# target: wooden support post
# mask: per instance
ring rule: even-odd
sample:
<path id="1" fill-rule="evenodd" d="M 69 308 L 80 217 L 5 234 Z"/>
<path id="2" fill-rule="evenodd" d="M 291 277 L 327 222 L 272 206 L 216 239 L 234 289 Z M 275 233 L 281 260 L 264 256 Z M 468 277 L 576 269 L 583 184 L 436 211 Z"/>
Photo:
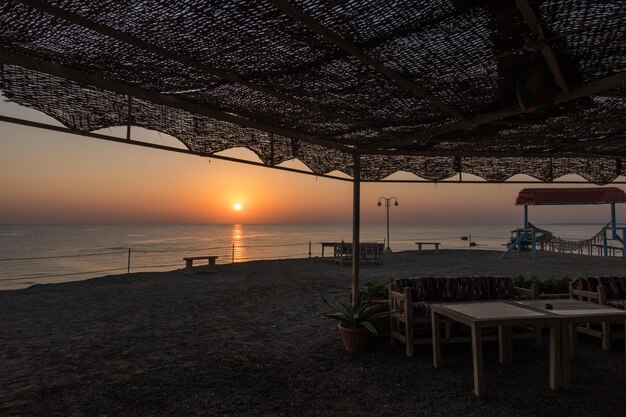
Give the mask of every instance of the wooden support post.
<path id="1" fill-rule="evenodd" d="M 388 294 L 389 293 L 388 299 L 389 303 L 389 313 L 390 311 L 389 317 L 390 339 L 390 343 L 392 346 L 395 345 L 395 341 L 394 334 L 395 331 L 394 326 L 394 321 L 397 321 L 394 319 L 393 312 L 394 312 L 396 307 L 395 305 L 395 301 L 392 295 L 391 284 L 387 287 L 389 288 Z"/>
<path id="2" fill-rule="evenodd" d="M 360 244 L 360 154 L 355 154 L 353 159 L 354 163 L 353 172 L 353 231 L 352 254 L 352 297 L 353 301 L 356 300 L 359 295 L 359 262 L 360 258 L 359 254 Z"/>
<path id="3" fill-rule="evenodd" d="M 529 222 L 528 221 L 528 206 L 526 203 L 524 206 L 524 228 L 527 229 L 528 227 Z"/>
<path id="4" fill-rule="evenodd" d="M 532 8 L 527 0 L 516 0 L 517 5 L 527 24 L 535 37 L 535 41 L 540 42 L 539 49 L 544 57 L 544 58 L 555 78 L 556 82 L 564 93 L 569 92 L 570 88 L 564 77 L 556 58 L 551 48 L 547 42 L 540 24 L 534 13 Z"/>
<path id="5" fill-rule="evenodd" d="M 615 203 L 611 203 L 611 223 L 612 235 L 612 239 L 617 240 L 616 218 Z"/>
<path id="6" fill-rule="evenodd" d="M 131 257 L 131 248 L 128 248 L 128 256 L 127 271 L 128 275 L 130 273 Z"/>
<path id="7" fill-rule="evenodd" d="M 406 354 L 408 357 L 412 357 L 414 353 L 413 321 L 412 320 L 412 299 L 411 290 L 409 287 L 405 287 L 403 292 L 404 296 L 403 313 L 405 321 L 405 326 Z"/>
<path id="8" fill-rule="evenodd" d="M 311 241 L 309 241 L 308 244 L 308 257 L 311 258 L 311 253 L 312 255 L 311 248 Z"/>

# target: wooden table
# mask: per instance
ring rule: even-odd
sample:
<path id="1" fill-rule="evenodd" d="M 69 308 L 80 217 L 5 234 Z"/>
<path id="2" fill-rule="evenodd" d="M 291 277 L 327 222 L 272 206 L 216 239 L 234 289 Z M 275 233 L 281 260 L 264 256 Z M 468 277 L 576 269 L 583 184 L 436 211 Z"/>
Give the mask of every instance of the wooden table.
<path id="1" fill-rule="evenodd" d="M 592 303 L 585 301 L 570 299 L 562 299 L 560 300 L 540 300 L 518 301 L 516 303 L 532 309 L 539 312 L 546 312 L 555 316 L 559 317 L 561 324 L 561 351 L 563 387 L 566 389 L 571 389 L 571 370 L 570 359 L 574 357 L 576 344 L 577 334 L 576 325 L 580 323 L 595 322 L 609 323 L 612 322 L 618 322 L 626 324 L 626 311 L 609 306 Z M 607 347 L 607 343 L 610 343 L 610 334 L 608 334 L 608 328 L 603 333 L 603 347 Z M 552 305 L 552 309 L 546 309 L 546 304 Z M 626 358 L 626 337 L 625 339 L 625 360 Z"/>
<path id="2" fill-rule="evenodd" d="M 418 245 L 418 253 L 422 253 L 422 247 L 423 245 L 427 245 L 434 246 L 434 253 L 439 253 L 439 245 L 442 243 L 438 242 L 416 242 L 414 243 Z"/>
<path id="3" fill-rule="evenodd" d="M 435 368 L 441 368 L 440 318 L 445 317 L 466 325 L 470 327 L 472 344 L 473 358 L 474 392 L 479 397 L 483 397 L 485 393 L 482 342 L 482 329 L 497 327 L 499 334 L 499 358 L 501 363 L 506 363 L 512 361 L 512 326 L 548 326 L 550 330 L 550 351 L 549 384 L 551 389 L 556 390 L 560 388 L 561 379 L 560 338 L 561 334 L 559 317 L 553 314 L 537 311 L 529 307 L 507 301 L 496 301 L 492 302 L 482 302 L 451 304 L 436 304 L 432 306 L 433 363 Z"/>
<path id="4" fill-rule="evenodd" d="M 324 255 L 325 247 L 329 247 L 334 248 L 335 245 L 341 243 L 339 242 L 321 242 L 322 249 L 321 253 L 321 257 L 324 258 Z"/>

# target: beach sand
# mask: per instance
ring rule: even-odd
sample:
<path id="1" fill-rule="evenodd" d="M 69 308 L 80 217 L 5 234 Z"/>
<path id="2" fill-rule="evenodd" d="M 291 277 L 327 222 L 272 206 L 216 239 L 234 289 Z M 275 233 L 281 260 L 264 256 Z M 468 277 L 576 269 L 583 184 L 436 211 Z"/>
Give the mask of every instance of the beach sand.
<path id="1" fill-rule="evenodd" d="M 444 368 L 434 370 L 430 346 L 418 347 L 414 358 L 405 357 L 403 345 L 390 346 L 388 339 L 374 339 L 368 352 L 353 355 L 343 350 L 335 323 L 319 315 L 327 310 L 322 298 L 349 294 L 351 267 L 335 265 L 329 260 L 314 259 L 262 261 L 219 266 L 219 273 L 185 275 L 182 270 L 162 273 L 140 273 L 100 278 L 79 282 L 35 286 L 25 290 L 0 292 L 0 415 L 15 416 L 258 416 L 444 416 L 623 415 L 626 398 L 623 387 L 626 376 L 623 342 L 615 342 L 612 351 L 601 351 L 599 339 L 581 337 L 579 357 L 573 362 L 573 391 L 555 393 L 548 388 L 548 350 L 525 342 L 516 345 L 514 363 L 499 365 L 496 345 L 485 345 L 485 369 L 488 397 L 482 401 L 473 395 L 470 345 L 444 345 Z M 362 283 L 411 276 L 477 274 L 559 276 L 626 274 L 626 262 L 621 259 L 540 253 L 534 262 L 527 253 L 499 261 L 499 251 L 442 251 L 439 255 L 402 252 L 387 256 L 383 265 L 362 265 Z"/>

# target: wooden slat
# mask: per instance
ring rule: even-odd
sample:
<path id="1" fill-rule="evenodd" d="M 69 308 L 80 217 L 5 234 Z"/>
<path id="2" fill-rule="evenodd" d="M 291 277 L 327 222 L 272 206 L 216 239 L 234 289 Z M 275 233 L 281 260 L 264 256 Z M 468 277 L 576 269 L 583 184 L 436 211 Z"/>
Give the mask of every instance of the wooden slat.
<path id="1" fill-rule="evenodd" d="M 510 126 L 534 126 L 557 127 L 563 127 L 565 128 L 572 127 L 590 129 L 626 129 L 626 123 L 594 123 L 571 121 L 564 122 L 562 121 L 536 121 L 512 119 L 505 119 L 503 120 L 499 120 L 488 122 L 487 124 Z"/>
<path id="2" fill-rule="evenodd" d="M 551 48 L 547 42 L 540 24 L 527 0 L 516 0 L 516 3 L 528 26 L 538 41 L 544 42 L 544 46 L 541 48 L 541 52 L 555 78 L 557 83 L 563 92 L 567 93 L 569 90 L 569 86 L 563 75 L 555 56 Z"/>
<path id="3" fill-rule="evenodd" d="M 234 73 L 207 65 L 188 57 L 155 45 L 127 33 L 97 22 L 93 21 L 75 13 L 67 11 L 39 0 L 16 0 L 17 2 L 55 17 L 72 23 L 122 42 L 136 48 L 149 52 L 157 56 L 171 60 L 227 81 L 241 85 L 249 89 L 263 93 L 274 98 L 324 115 L 331 118 L 351 124 L 355 124 L 370 130 L 381 131 L 380 127 L 374 125 L 366 121 L 358 120 L 343 116 L 335 111 L 328 110 L 316 104 L 295 98 L 250 81 Z"/>
<path id="4" fill-rule="evenodd" d="M 432 95 L 428 93 L 419 85 L 415 82 L 403 76 L 397 72 L 387 67 L 379 61 L 364 53 L 358 46 L 329 29 L 301 11 L 297 9 L 286 0 L 269 0 L 273 5 L 288 15 L 293 19 L 305 25 L 314 32 L 323 37 L 339 48 L 345 51 L 367 65 L 396 82 L 405 89 L 420 97 L 426 99 L 442 111 L 463 120 L 464 116 L 459 112 Z"/>

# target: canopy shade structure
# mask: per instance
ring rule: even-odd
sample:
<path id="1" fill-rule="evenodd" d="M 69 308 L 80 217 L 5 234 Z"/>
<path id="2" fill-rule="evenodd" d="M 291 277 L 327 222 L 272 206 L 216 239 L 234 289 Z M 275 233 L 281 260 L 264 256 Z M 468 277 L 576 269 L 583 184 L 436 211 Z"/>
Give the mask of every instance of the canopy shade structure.
<path id="1" fill-rule="evenodd" d="M 596 188 L 526 188 L 521 190 L 516 199 L 516 205 L 570 205 L 601 204 L 626 203 L 626 195 L 623 190 L 615 187 L 598 187 Z"/>
<path id="2" fill-rule="evenodd" d="M 623 1 L 584 2 L 570 0 L 465 1 L 398 0 L 390 3 L 373 0 L 307 0 L 153 1 L 5 0 L 0 11 L 0 91 L 7 99 L 50 115 L 70 129 L 85 132 L 112 126 L 140 126 L 176 136 L 191 152 L 209 156 L 229 148 L 245 147 L 256 153 L 263 163 L 271 167 L 296 157 L 320 176 L 336 170 L 354 177 L 355 154 L 360 160 L 360 180 L 381 180 L 398 171 L 406 171 L 430 181 L 441 181 L 464 172 L 498 183 L 518 174 L 526 174 L 546 183 L 567 174 L 576 174 L 593 183 L 607 184 L 626 172 L 626 11 Z M 521 82 L 538 66 L 555 92 L 548 105 L 525 104 L 524 109 L 543 109 L 524 114 L 517 96 L 533 99 L 532 83 Z"/>

